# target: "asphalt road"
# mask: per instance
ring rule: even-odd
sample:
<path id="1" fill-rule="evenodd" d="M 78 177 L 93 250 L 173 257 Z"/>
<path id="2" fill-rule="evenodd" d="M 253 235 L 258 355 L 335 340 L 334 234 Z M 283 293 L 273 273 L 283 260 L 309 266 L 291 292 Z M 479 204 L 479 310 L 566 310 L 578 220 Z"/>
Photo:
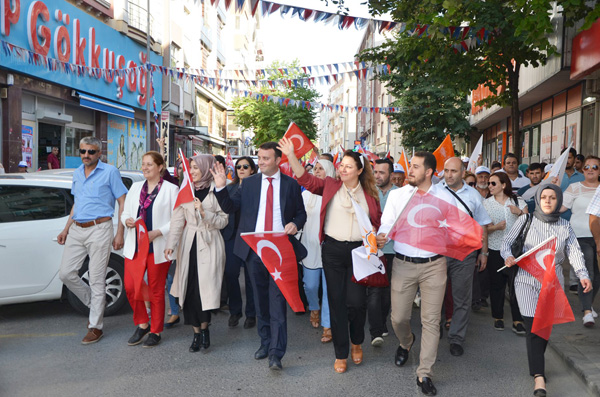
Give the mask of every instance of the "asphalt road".
<path id="1" fill-rule="evenodd" d="M 413 321 L 417 342 L 405 367 L 399 368 L 392 363 L 397 342 L 393 332 L 385 340 L 385 344 L 378 349 L 364 343 L 364 361 L 359 367 L 350 362 L 346 374 L 336 374 L 333 369 L 334 356 L 332 344 L 320 344 L 320 330 L 312 329 L 307 315 L 300 316 L 288 311 L 288 349 L 283 361 L 284 370 L 280 372 L 269 371 L 267 360 L 255 361 L 253 355 L 260 343 L 255 328 L 247 331 L 241 327 L 227 328 L 228 312 L 212 317 L 210 350 L 197 353 L 187 352 L 192 338 L 191 327 L 180 325 L 164 332 L 161 344 L 153 349 L 126 345 L 134 329 L 131 310 L 123 310 L 120 314 L 105 319 L 105 335 L 99 343 L 86 346 L 79 344 L 86 331 L 87 319 L 73 311 L 68 304 L 56 301 L 0 307 L 0 396 L 157 396 L 180 395 L 220 396 L 251 395 L 320 396 L 389 396 L 421 396 L 415 380 L 420 338 L 419 311 L 413 310 Z M 534 383 L 528 374 L 524 339 L 508 330 L 499 333 L 493 329 L 489 308 L 472 315 L 463 357 L 450 356 L 448 343 L 445 338 L 441 341 L 433 378 L 440 396 L 531 396 Z M 549 396 L 590 396 L 587 386 L 548 348 L 546 359 Z"/>

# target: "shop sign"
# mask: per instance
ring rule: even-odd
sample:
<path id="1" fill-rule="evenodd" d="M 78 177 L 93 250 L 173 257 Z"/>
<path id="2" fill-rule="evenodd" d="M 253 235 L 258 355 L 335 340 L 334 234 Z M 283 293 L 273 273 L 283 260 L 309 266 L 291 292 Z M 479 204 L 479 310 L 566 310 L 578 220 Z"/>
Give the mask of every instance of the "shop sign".
<path id="1" fill-rule="evenodd" d="M 138 69 L 131 73 L 114 73 L 115 69 L 119 70 L 133 68 L 146 62 L 145 47 L 106 25 L 65 1 L 57 0 L 1 0 L 0 5 L 0 39 L 4 42 L 0 62 L 2 67 L 128 105 L 143 108 L 146 104 L 146 71 Z M 7 56 L 6 50 L 11 48 L 7 43 L 30 51 L 40 56 L 31 57 L 26 54 L 21 57 L 15 54 Z M 162 85 L 160 80 L 153 84 L 155 98 L 161 98 Z M 162 65 L 162 57 L 150 52 L 150 63 Z M 70 64 L 73 68 L 62 68 L 58 61 Z M 51 62 L 52 70 L 47 66 Z"/>

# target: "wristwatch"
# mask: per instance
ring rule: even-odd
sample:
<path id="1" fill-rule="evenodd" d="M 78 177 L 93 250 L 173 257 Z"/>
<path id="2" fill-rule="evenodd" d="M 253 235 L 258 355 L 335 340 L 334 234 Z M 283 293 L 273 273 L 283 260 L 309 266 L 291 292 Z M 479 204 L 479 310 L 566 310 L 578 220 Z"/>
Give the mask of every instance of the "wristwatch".
<path id="1" fill-rule="evenodd" d="M 484 252 L 486 253 L 482 252 L 479 254 L 486 256 L 486 257 L 489 256 L 489 252 Z"/>

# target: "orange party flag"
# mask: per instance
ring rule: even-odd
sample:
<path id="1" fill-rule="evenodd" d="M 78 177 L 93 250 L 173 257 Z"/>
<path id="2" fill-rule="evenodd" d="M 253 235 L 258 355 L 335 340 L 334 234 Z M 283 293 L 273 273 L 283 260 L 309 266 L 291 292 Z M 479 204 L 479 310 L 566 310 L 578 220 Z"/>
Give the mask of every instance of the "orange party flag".
<path id="1" fill-rule="evenodd" d="M 445 161 L 455 156 L 455 155 L 451 139 L 449 133 L 440 145 L 432 154 L 436 157 L 437 163 L 437 173 L 441 172 L 444 168 Z"/>

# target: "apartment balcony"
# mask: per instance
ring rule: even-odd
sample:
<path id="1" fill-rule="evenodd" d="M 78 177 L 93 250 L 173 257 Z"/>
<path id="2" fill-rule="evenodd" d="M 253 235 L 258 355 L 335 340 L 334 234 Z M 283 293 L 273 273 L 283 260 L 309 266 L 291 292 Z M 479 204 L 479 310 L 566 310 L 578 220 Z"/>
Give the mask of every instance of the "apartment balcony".
<path id="1" fill-rule="evenodd" d="M 221 41 L 220 40 L 217 44 L 217 60 L 223 65 L 227 64 L 226 63 L 226 59 L 224 55 L 224 51 L 223 50 Z"/>
<path id="2" fill-rule="evenodd" d="M 130 28 L 136 29 L 140 32 L 145 34 L 148 32 L 147 19 L 147 15 L 148 13 L 146 8 L 132 1 L 127 1 L 124 15 L 124 19 Z M 155 42 L 162 43 L 161 24 L 161 20 L 155 20 L 151 12 L 150 19 L 150 36 Z"/>
<path id="3" fill-rule="evenodd" d="M 204 25 L 201 30 L 201 41 L 204 45 L 209 51 L 212 51 L 211 30 L 208 26 Z"/>

